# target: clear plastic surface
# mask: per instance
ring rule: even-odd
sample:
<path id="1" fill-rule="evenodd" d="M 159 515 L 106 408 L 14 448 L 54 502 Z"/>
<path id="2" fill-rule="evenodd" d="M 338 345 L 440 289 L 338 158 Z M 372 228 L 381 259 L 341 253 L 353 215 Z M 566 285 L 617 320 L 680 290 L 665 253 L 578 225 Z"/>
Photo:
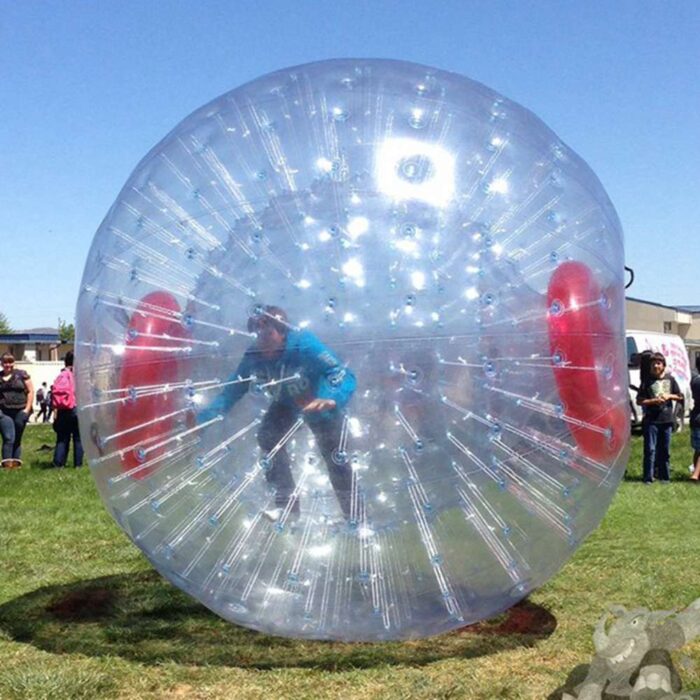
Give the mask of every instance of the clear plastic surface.
<path id="1" fill-rule="evenodd" d="M 616 213 L 591 169 L 529 111 L 465 77 L 414 64 L 383 60 L 333 60 L 282 70 L 235 89 L 188 116 L 138 164 L 95 236 L 83 277 L 77 316 L 77 370 L 80 427 L 94 477 L 107 509 L 159 572 L 227 620 L 265 632 L 299 637 L 359 640 L 414 638 L 443 632 L 497 614 L 554 575 L 604 514 L 625 468 L 629 419 L 624 335 L 622 235 Z"/>

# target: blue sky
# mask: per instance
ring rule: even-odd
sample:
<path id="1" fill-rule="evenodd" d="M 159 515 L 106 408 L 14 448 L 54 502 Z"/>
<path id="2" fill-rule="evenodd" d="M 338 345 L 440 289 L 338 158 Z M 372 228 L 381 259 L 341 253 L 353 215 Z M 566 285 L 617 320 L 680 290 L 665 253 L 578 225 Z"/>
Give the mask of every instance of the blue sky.
<path id="1" fill-rule="evenodd" d="M 592 166 L 615 204 L 625 232 L 627 262 L 637 273 L 630 295 L 668 304 L 699 304 L 700 228 L 696 212 L 700 198 L 700 91 L 696 77 L 700 62 L 700 2 L 527 2 L 314 0 L 148 2 L 127 0 L 30 2 L 0 1 L 0 236 L 5 250 L 0 308 L 15 329 L 55 325 L 58 317 L 72 321 L 85 257 L 96 230 L 134 166 L 176 123 L 205 102 L 257 76 L 287 66 L 333 57 L 381 57 L 413 61 L 464 74 L 531 109 Z"/>

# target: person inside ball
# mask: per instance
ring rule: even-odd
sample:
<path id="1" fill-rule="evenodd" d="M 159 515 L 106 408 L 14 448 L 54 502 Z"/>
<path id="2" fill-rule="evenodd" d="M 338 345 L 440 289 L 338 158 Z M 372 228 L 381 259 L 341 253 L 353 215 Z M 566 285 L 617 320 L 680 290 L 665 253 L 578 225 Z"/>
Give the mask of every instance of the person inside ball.
<path id="1" fill-rule="evenodd" d="M 264 415 L 257 439 L 263 454 L 261 461 L 266 479 L 275 489 L 275 508 L 263 512 L 269 520 L 278 521 L 287 509 L 291 517 L 297 517 L 300 511 L 298 499 L 294 496 L 295 484 L 285 443 L 289 433 L 301 418 L 314 434 L 318 448 L 326 464 L 330 480 L 345 519 L 351 519 L 351 494 L 352 470 L 342 443 L 345 409 L 355 390 L 356 380 L 351 370 L 311 332 L 294 328 L 289 322 L 284 310 L 274 305 L 258 306 L 248 320 L 248 331 L 256 335 L 255 341 L 246 351 L 237 368 L 228 379 L 224 391 L 197 415 L 200 424 L 226 413 L 250 390 L 264 390 L 272 396 L 272 402 Z"/>

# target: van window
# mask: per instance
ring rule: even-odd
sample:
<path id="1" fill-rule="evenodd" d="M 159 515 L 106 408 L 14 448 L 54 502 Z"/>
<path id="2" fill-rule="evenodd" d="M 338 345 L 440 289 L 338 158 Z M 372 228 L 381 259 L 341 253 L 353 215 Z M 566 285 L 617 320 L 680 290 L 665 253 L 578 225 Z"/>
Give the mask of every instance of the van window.
<path id="1" fill-rule="evenodd" d="M 627 353 L 628 365 L 632 365 L 632 356 L 638 353 L 638 349 L 637 344 L 635 338 L 631 337 L 626 337 L 627 349 Z"/>

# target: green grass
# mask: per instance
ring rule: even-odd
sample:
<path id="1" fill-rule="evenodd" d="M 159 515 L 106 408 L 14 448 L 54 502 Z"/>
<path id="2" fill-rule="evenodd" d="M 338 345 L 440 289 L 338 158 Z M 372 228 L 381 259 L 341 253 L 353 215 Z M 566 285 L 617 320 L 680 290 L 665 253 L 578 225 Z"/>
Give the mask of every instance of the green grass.
<path id="1" fill-rule="evenodd" d="M 259 634 L 224 622 L 159 577 L 105 512 L 87 469 L 49 469 L 53 434 L 48 426 L 30 426 L 25 437 L 25 468 L 0 472 L 0 661 L 0 699 L 127 698 L 426 698 L 548 698 L 576 665 L 589 662 L 592 651 L 591 631 L 598 618 L 609 603 L 664 609 L 683 607 L 700 595 L 700 558 L 697 553 L 700 528 L 700 488 L 688 482 L 687 468 L 692 456 L 686 432 L 673 437 L 673 483 L 649 488 L 641 484 L 641 438 L 634 436 L 628 473 L 600 527 L 591 535 L 561 572 L 513 611 L 472 628 L 426 640 L 407 643 L 347 644 L 288 640 Z M 686 659 L 680 664 L 685 688 L 700 687 L 700 644 L 690 644 L 682 651 Z"/>

